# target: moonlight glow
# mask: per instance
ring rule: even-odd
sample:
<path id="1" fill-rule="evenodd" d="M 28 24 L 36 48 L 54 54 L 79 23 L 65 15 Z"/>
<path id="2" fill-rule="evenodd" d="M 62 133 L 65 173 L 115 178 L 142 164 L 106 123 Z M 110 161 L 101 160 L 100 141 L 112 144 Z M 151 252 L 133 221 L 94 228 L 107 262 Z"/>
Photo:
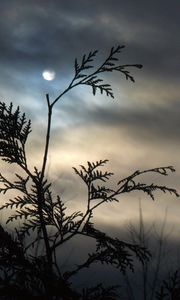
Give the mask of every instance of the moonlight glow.
<path id="1" fill-rule="evenodd" d="M 51 70 L 44 70 L 42 74 L 43 78 L 46 80 L 51 81 L 55 79 L 55 75 L 56 75 L 55 71 Z"/>

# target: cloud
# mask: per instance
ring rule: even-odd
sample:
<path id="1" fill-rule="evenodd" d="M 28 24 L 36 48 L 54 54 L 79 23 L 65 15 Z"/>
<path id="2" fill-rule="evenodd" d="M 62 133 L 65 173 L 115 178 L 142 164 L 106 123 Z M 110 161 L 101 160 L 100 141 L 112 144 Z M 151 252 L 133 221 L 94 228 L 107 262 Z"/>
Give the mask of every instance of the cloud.
<path id="1" fill-rule="evenodd" d="M 1 5 L 2 11 L 0 39 L 1 43 L 1 55 L 7 63 L 17 65 L 23 68 L 24 64 L 30 68 L 36 68 L 46 63 L 54 65 L 59 65 L 64 61 L 67 63 L 72 56 L 72 47 L 74 53 L 78 54 L 93 48 L 101 47 L 103 49 L 108 48 L 115 43 L 127 42 L 132 52 L 134 58 L 138 59 L 143 57 L 143 63 L 147 63 L 151 60 L 151 68 L 156 66 L 158 62 L 167 66 L 171 65 L 174 55 L 177 55 L 178 43 L 175 39 L 178 28 L 179 20 L 177 12 L 175 8 L 176 2 L 171 8 L 164 0 L 162 6 L 153 1 L 147 6 L 142 0 L 137 4 L 135 10 L 132 1 L 126 1 L 126 5 L 123 1 L 97 1 L 81 1 L 79 0 L 75 2 L 63 1 L 54 1 L 51 3 L 48 1 L 32 1 L 31 4 L 23 1 L 18 1 L 10 2 L 6 5 Z M 164 61 L 168 54 L 168 60 Z"/>

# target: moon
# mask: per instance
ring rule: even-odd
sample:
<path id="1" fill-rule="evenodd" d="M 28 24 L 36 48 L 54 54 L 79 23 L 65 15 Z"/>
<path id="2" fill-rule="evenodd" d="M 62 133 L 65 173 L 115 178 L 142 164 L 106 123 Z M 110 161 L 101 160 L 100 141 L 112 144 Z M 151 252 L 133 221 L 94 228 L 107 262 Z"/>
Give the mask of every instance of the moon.
<path id="1" fill-rule="evenodd" d="M 55 79 L 56 74 L 54 70 L 46 69 L 48 70 L 44 70 L 42 73 L 43 78 L 48 81 L 51 81 Z"/>

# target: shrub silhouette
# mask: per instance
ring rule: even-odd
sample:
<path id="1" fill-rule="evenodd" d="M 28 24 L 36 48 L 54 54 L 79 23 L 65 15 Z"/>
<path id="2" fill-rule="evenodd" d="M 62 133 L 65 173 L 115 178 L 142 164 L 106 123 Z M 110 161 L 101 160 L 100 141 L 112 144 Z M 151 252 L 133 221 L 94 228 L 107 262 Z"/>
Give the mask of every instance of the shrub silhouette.
<path id="1" fill-rule="evenodd" d="M 74 66 L 75 74 L 69 86 L 55 99 L 51 101 L 48 93 L 46 97 L 48 110 L 48 119 L 45 148 L 43 156 L 43 164 L 39 171 L 36 166 L 33 170 L 29 169 L 26 154 L 26 142 L 31 130 L 31 121 L 26 119 L 26 115 L 21 113 L 19 107 L 14 109 L 12 103 L 8 105 L 0 101 L 0 156 L 6 163 L 19 165 L 23 174 L 15 174 L 17 180 L 13 182 L 0 173 L 0 181 L 3 185 L 0 189 L 0 193 L 5 194 L 13 190 L 17 190 L 17 196 L 7 201 L 0 209 L 15 209 L 14 213 L 8 217 L 7 223 L 21 221 L 21 229 L 14 229 L 14 234 L 10 235 L 1 225 L 0 230 L 0 293 L 1 299 L 107 299 L 117 299 L 116 287 L 104 288 L 101 284 L 78 292 L 71 284 L 71 277 L 77 274 L 80 270 L 88 267 L 97 262 L 113 265 L 125 273 L 127 268 L 133 269 L 135 256 L 143 263 L 150 258 L 150 253 L 146 248 L 136 244 L 127 243 L 117 238 L 113 238 L 106 233 L 97 229 L 93 222 L 93 214 L 95 209 L 105 203 L 119 202 L 119 198 L 122 194 L 137 191 L 145 192 L 154 201 L 154 192 L 158 190 L 179 196 L 175 189 L 154 184 L 146 184 L 138 181 L 139 174 L 156 173 L 165 176 L 176 170 L 171 166 L 156 168 L 135 172 L 117 182 L 116 188 L 110 188 L 108 184 L 113 173 L 101 170 L 108 160 L 102 160 L 94 162 L 87 162 L 87 166 L 80 166 L 80 168 L 74 168 L 75 173 L 79 176 L 87 187 L 87 204 L 85 212 L 77 211 L 67 215 L 65 205 L 59 195 L 54 199 L 51 183 L 47 181 L 45 174 L 50 141 L 51 125 L 53 108 L 60 98 L 70 90 L 79 85 L 86 85 L 91 87 L 94 95 L 99 91 L 110 97 L 114 97 L 111 85 L 106 83 L 99 77 L 101 73 L 117 71 L 123 74 L 126 79 L 134 82 L 134 78 L 128 71 L 129 67 L 142 68 L 140 64 L 128 65 L 118 65 L 118 55 L 125 46 L 120 46 L 111 49 L 108 56 L 99 68 L 94 68 L 91 64 L 97 54 L 97 50 L 84 56 L 79 64 L 76 58 Z M 88 254 L 87 259 L 75 268 L 62 273 L 57 258 L 57 250 L 69 240 L 80 235 L 96 240 L 96 247 L 93 253 Z M 32 255 L 31 247 L 43 245 L 43 254 Z M 24 244 L 25 239 L 30 241 L 28 245 Z"/>

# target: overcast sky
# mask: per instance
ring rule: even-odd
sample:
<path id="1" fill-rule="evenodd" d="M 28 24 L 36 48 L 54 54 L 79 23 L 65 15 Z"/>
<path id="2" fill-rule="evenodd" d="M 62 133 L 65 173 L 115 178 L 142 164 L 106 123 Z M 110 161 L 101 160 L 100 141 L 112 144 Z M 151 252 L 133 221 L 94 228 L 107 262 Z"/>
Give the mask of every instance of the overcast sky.
<path id="1" fill-rule="evenodd" d="M 166 178 L 150 177 L 151 181 L 158 182 L 175 187 L 180 191 L 180 103 L 179 99 L 180 57 L 180 41 L 179 36 L 180 20 L 179 16 L 180 10 L 179 0 L 148 1 L 118 0 L 70 0 L 48 1 L 9 0 L 0 2 L 0 99 L 8 104 L 11 100 L 15 105 L 20 105 L 22 111 L 26 111 L 27 117 L 32 119 L 32 132 L 29 137 L 28 148 L 30 166 L 36 165 L 40 167 L 47 116 L 45 93 L 49 92 L 51 101 L 66 87 L 73 77 L 74 57 L 81 59 L 82 55 L 92 50 L 100 50 L 93 65 L 98 66 L 108 54 L 111 46 L 126 45 L 119 57 L 121 63 L 143 63 L 143 70 L 134 69 L 130 70 L 136 80 L 135 84 L 127 80 L 120 74 L 108 74 L 105 78 L 106 83 L 110 82 L 114 91 L 115 101 L 99 93 L 94 97 L 90 88 L 86 87 L 77 87 L 64 97 L 55 107 L 48 164 L 48 176 L 54 183 L 56 189 L 72 209 L 83 206 L 83 196 L 85 191 L 82 183 L 73 173 L 72 167 L 90 161 L 102 159 L 109 159 L 108 169 L 116 174 L 114 181 L 129 175 L 137 169 L 151 168 L 161 166 L 173 165 L 178 171 Z M 180 210 L 179 200 L 172 196 L 157 194 L 157 202 L 153 202 L 144 195 L 137 193 L 121 200 L 120 204 L 113 204 L 98 211 L 97 216 L 99 222 L 115 226 L 122 226 L 122 222 L 126 222 L 138 219 L 138 202 L 141 198 L 146 219 L 150 222 L 162 220 L 168 205 L 168 222 L 174 224 L 178 229 Z M 56 77 L 54 81 L 49 82 L 42 79 L 42 71 L 49 68 L 56 72 Z"/>

